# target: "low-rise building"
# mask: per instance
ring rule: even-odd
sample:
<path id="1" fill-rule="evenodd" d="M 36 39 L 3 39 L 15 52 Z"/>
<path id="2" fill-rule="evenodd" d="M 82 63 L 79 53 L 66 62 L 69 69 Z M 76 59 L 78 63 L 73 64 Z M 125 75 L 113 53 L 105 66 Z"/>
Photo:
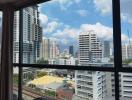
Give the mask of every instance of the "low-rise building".
<path id="1" fill-rule="evenodd" d="M 73 87 L 69 84 L 65 84 L 61 86 L 56 90 L 56 95 L 57 93 L 56 98 L 58 100 L 72 100 L 72 98 L 74 94 L 74 87 Z"/>

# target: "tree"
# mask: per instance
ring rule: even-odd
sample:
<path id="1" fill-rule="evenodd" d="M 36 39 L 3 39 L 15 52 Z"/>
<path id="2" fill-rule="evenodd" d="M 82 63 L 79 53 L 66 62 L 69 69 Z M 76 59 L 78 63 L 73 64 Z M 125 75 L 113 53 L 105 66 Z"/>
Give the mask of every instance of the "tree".
<path id="1" fill-rule="evenodd" d="M 13 84 L 17 85 L 18 83 L 18 74 L 13 74 Z"/>
<path id="2" fill-rule="evenodd" d="M 126 64 L 132 63 L 132 59 L 126 59 L 122 62 Z"/>
<path id="3" fill-rule="evenodd" d="M 40 59 L 35 63 L 40 64 L 49 64 L 49 61 L 42 58 Z"/>
<path id="4" fill-rule="evenodd" d="M 45 94 L 49 96 L 55 97 L 56 93 L 55 91 L 45 90 Z"/>
<path id="5" fill-rule="evenodd" d="M 47 72 L 43 72 L 39 71 L 37 73 L 37 77 L 39 78 L 44 76 L 47 75 Z"/>
<path id="6" fill-rule="evenodd" d="M 33 80 L 34 79 L 34 75 L 31 73 L 29 73 L 28 76 L 28 80 Z"/>

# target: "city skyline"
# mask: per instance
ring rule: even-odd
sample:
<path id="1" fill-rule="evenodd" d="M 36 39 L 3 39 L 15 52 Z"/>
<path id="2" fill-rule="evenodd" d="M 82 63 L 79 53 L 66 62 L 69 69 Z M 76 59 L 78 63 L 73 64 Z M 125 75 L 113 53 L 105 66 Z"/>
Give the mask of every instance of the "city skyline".
<path id="1" fill-rule="evenodd" d="M 60 45 L 64 48 L 68 47 L 70 45 L 76 44 L 77 42 L 77 35 L 83 31 L 86 31 L 90 29 L 94 30 L 101 39 L 110 40 L 113 44 L 113 40 L 112 16 L 112 4 L 111 2 L 112 0 L 105 1 L 105 0 L 100 1 L 96 0 L 85 0 L 87 1 L 79 0 L 72 0 L 74 1 L 66 0 L 55 0 L 42 4 L 39 5 L 40 16 L 41 24 L 42 28 L 43 26 L 43 35 L 46 37 L 58 40 Z M 121 8 L 121 12 L 122 30 L 122 39 L 123 43 L 124 43 L 128 42 L 129 38 L 128 37 L 128 33 L 127 31 L 128 29 L 131 33 L 131 29 L 130 12 L 127 11 L 129 10 L 124 10 L 124 8 Z M 127 0 L 125 1 L 121 0 L 121 7 L 125 7 L 127 9 L 131 6 L 128 4 L 132 1 L 129 0 Z M 131 38 L 131 34 L 130 35 Z"/>
<path id="2" fill-rule="evenodd" d="M 0 40 L 2 39 L 2 53 L 0 46 L 1 68 L 1 75 L 2 98 L 4 94 L 14 95 L 10 97 L 14 99 L 33 100 L 39 99 L 56 100 L 132 100 L 132 74 L 130 68 L 132 68 L 132 33 L 131 35 L 132 15 L 130 9 L 132 8 L 130 4 L 132 1 L 130 0 L 120 0 L 121 6 L 121 12 L 118 11 L 118 9 L 114 9 L 115 13 L 113 14 L 116 15 L 116 11 L 121 14 L 121 32 L 122 41 L 120 41 L 120 33 L 113 33 L 113 18 L 111 17 L 118 17 L 112 15 L 112 9 L 117 7 L 115 5 L 112 7 L 112 0 L 49 0 L 49 2 L 34 5 L 15 12 L 14 13 L 13 27 L 10 27 L 11 23 L 10 18 L 5 16 L 9 14 L 4 12 L 4 19 L 3 23 L 4 27 L 4 32 L 9 34 L 2 34 L 3 36 Z M 114 23 L 118 26 L 119 30 L 114 28 L 114 32 L 120 32 L 120 27 L 118 22 L 120 22 L 120 18 L 117 18 L 117 24 L 114 19 Z M 2 29 L 2 14 L 0 11 L 0 32 Z M 9 92 L 6 92 L 6 87 L 8 87 Z M 113 2 L 120 6 L 119 2 Z M 10 16 L 14 8 L 6 12 L 11 11 Z M 10 32 L 13 32 L 13 37 L 11 36 Z M 113 34 L 116 40 L 113 41 Z M 12 51 L 9 47 L 13 46 Z M 5 29 L 7 24 L 7 30 Z M 7 18 L 8 20 L 6 23 Z M 0 43 L 1 46 L 1 40 Z"/>
<path id="3" fill-rule="evenodd" d="M 112 37 L 112 4 L 111 2 L 112 0 L 105 1 L 105 0 L 100 1 L 96 0 L 85 0 L 87 1 L 79 0 L 71 0 L 73 1 L 67 0 L 53 0 L 39 5 L 40 19 L 41 20 L 40 22 L 43 29 L 43 35 L 49 38 L 55 39 L 59 41 L 59 42 L 62 47 L 63 48 L 67 47 L 71 44 L 75 44 L 76 43 L 77 35 L 75 35 L 80 33 L 80 31 L 85 30 L 88 28 L 94 29 L 103 39 L 110 40 L 113 44 Z M 123 37 L 122 41 L 126 41 L 122 43 L 124 43 L 128 42 L 128 31 L 127 33 L 128 29 L 130 34 L 130 38 L 132 37 L 131 34 L 132 30 L 131 29 L 132 21 L 131 16 L 132 16 L 130 11 L 131 7 L 130 5 L 132 1 L 130 0 L 124 0 L 126 1 L 121 0 L 121 15 L 122 37 Z M 1 29 L 1 24 L 2 14 L 0 11 L 0 31 Z M 64 17 L 67 16 L 69 17 Z M 103 32 L 98 32 L 101 31 Z M 0 33 L 1 35 L 1 31 Z"/>

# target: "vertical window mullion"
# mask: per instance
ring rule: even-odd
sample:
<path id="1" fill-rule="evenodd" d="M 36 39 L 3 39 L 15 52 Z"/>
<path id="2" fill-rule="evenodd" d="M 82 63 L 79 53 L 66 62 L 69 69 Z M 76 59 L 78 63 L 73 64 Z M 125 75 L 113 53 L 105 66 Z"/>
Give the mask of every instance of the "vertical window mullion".
<path id="1" fill-rule="evenodd" d="M 120 12 L 120 0 L 113 0 L 113 35 L 114 49 L 114 66 L 115 72 L 114 70 L 115 84 L 115 100 L 119 100 L 120 95 L 119 88 L 119 72 L 122 67 L 122 59 L 121 44 L 121 27 Z"/>
<path id="2" fill-rule="evenodd" d="M 12 50 L 13 52 L 13 25 L 14 19 L 13 17 L 14 13 L 14 9 L 12 5 L 7 5 L 9 4 L 4 5 L 3 3 L 3 11 L 2 9 L 3 14 L 2 17 L 3 15 L 2 24 L 2 39 L 1 54 L 0 72 L 0 100 L 8 100 L 12 99 L 12 95 L 13 93 L 12 88 L 13 84 L 12 80 L 13 74 L 13 64 L 12 60 L 13 56 Z"/>
<path id="3" fill-rule="evenodd" d="M 23 58 L 23 17 L 22 10 L 20 10 L 19 13 L 19 77 L 18 81 L 19 79 L 18 84 L 18 100 L 22 100 L 22 80 L 23 72 L 22 70 L 23 66 L 22 68 Z"/>

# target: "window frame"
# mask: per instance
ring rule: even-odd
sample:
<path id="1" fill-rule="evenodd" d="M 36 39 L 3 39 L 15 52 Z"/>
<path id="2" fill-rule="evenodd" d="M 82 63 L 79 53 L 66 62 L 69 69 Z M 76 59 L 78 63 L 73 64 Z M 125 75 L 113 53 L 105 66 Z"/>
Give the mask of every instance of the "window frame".
<path id="1" fill-rule="evenodd" d="M 115 81 L 115 100 L 120 100 L 119 91 L 119 73 L 122 72 L 127 72 L 132 73 L 132 68 L 126 67 L 122 67 L 122 59 L 121 38 L 121 27 L 120 4 L 120 0 L 112 0 L 112 5 L 113 23 L 113 35 L 114 53 L 114 67 L 102 67 L 94 66 L 96 67 L 84 66 L 79 66 L 63 65 L 59 65 L 35 64 L 24 64 L 22 63 L 23 59 L 23 53 L 22 55 L 23 50 L 22 43 L 23 39 L 22 24 L 21 26 L 22 18 L 22 14 L 20 14 L 20 28 L 19 43 L 19 63 L 13 63 L 13 66 L 19 68 L 19 72 L 18 93 L 18 100 L 22 100 L 22 72 L 23 74 L 22 68 L 24 67 L 41 68 L 59 69 L 66 69 L 79 70 L 96 71 L 112 72 L 114 73 Z M 20 13 L 22 8 L 31 6 L 37 4 L 46 2 L 52 0 L 22 0 L 20 3 L 20 1 L 13 4 L 15 10 L 20 10 Z M 1 11 L 2 7 L 2 5 L 0 8 Z"/>

